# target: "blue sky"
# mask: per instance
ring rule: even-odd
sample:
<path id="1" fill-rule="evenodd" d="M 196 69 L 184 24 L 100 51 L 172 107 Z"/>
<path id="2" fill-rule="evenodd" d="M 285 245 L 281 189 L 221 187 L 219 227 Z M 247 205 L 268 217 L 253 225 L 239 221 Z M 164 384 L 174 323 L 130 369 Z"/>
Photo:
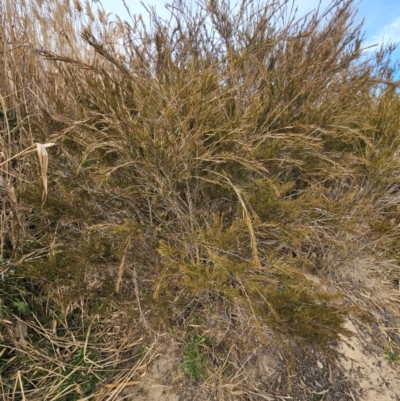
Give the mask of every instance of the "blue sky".
<path id="1" fill-rule="evenodd" d="M 380 44 L 383 42 L 391 41 L 396 43 L 400 43 L 400 0 L 361 0 L 358 6 L 358 20 L 364 19 L 365 45 Z M 123 20 L 125 19 L 129 21 L 129 17 L 124 7 L 122 0 L 100 0 L 107 13 L 111 12 L 119 15 Z M 295 0 L 298 10 L 299 15 L 303 15 L 308 12 L 314 9 L 318 6 L 319 0 Z M 171 3 L 173 0 L 145 0 L 143 3 L 155 6 L 160 15 L 167 15 L 164 3 Z M 135 0 L 125 0 L 132 14 L 140 14 L 147 15 L 139 1 Z M 393 61 L 400 60 L 400 47 L 393 55 Z M 332 2 L 329 0 L 322 0 L 322 10 Z"/>

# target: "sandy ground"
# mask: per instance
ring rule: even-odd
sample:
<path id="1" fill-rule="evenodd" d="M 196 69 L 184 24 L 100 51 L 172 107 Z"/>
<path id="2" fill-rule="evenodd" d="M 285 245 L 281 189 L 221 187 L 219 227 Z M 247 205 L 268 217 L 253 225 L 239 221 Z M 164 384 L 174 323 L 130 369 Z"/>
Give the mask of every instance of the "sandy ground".
<path id="1" fill-rule="evenodd" d="M 338 349 L 344 356 L 340 358 L 337 367 L 340 371 L 340 375 L 346 387 L 345 396 L 334 396 L 332 388 L 322 389 L 316 394 L 319 398 L 311 398 L 320 401 L 327 399 L 362 401 L 395 401 L 400 400 L 400 362 L 390 364 L 384 352 L 373 344 L 372 339 L 360 331 L 349 319 L 346 327 L 354 333 L 354 337 L 341 341 L 338 345 Z M 147 371 L 143 373 L 140 384 L 131 388 L 123 393 L 123 398 L 133 401 L 190 401 L 181 394 L 177 394 L 173 385 L 175 380 L 181 373 L 178 367 L 181 362 L 179 358 L 179 344 L 172 342 L 166 345 L 148 367 Z M 264 372 L 264 377 L 273 377 L 276 373 L 270 355 L 260 355 L 259 361 Z M 302 401 L 309 401 L 310 397 L 296 396 L 278 396 L 267 392 L 260 396 L 254 396 L 255 400 L 262 399 L 274 401 L 284 399 Z M 323 364 L 317 360 L 314 370 L 323 369 Z M 206 401 L 207 398 L 195 397 L 199 401 Z"/>
<path id="2" fill-rule="evenodd" d="M 380 350 L 374 350 L 370 336 L 361 335 L 352 322 L 348 321 L 346 327 L 356 335 L 346 342 L 342 341 L 339 345 L 339 350 L 347 357 L 341 359 L 341 365 L 345 372 L 345 376 L 351 381 L 354 387 L 351 393 L 354 400 L 367 401 L 391 401 L 400 400 L 400 369 L 393 364 L 389 364 L 386 355 Z"/>
<path id="3" fill-rule="evenodd" d="M 171 342 L 163 349 L 148 367 L 147 371 L 142 376 L 140 384 L 131 388 L 123 393 L 123 397 L 133 401 L 179 401 L 179 397 L 173 390 L 172 384 L 178 372 L 178 366 L 180 363 L 178 349 L 180 344 Z"/>
<path id="4" fill-rule="evenodd" d="M 316 353 L 307 361 L 301 359 L 297 375 L 294 380 L 291 395 L 287 394 L 288 389 L 285 365 L 277 353 L 262 347 L 255 351 L 244 368 L 246 372 L 239 381 L 245 380 L 256 391 L 252 396 L 254 401 L 263 400 L 274 401 L 282 400 L 305 401 L 400 401 L 400 361 L 394 362 L 389 360 L 382 345 L 386 337 L 378 339 L 379 333 L 357 320 L 352 321 L 348 319 L 345 327 L 355 335 L 337 342 L 337 350 L 341 355 L 334 366 L 330 366 Z M 182 355 L 181 345 L 171 339 L 165 342 L 140 377 L 139 384 L 126 389 L 121 396 L 131 401 L 193 401 L 193 397 L 197 401 L 231 401 L 238 399 L 232 390 L 228 397 L 219 395 L 205 396 L 207 392 L 195 391 L 195 386 L 190 389 L 182 388 L 182 372 L 179 368 Z M 310 276 L 306 279 L 313 281 L 322 289 L 327 290 L 317 277 Z"/>

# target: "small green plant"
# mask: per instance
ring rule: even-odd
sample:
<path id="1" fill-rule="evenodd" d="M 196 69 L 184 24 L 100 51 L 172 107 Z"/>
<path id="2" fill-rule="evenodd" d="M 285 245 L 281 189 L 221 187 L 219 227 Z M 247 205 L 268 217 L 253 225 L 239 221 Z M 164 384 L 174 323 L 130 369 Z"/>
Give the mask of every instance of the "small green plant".
<path id="1" fill-rule="evenodd" d="M 0 285 L 0 347 L 2 351 L 0 357 L 0 386 L 5 400 L 13 399 L 20 386 L 32 395 L 32 400 L 51 399 L 61 399 L 65 401 L 75 401 L 95 394 L 99 384 L 107 380 L 112 370 L 108 365 L 110 359 L 115 358 L 115 345 L 120 340 L 115 339 L 108 347 L 107 339 L 101 334 L 103 330 L 102 324 L 97 326 L 93 317 L 76 308 L 63 313 L 59 305 L 53 301 L 39 302 L 44 298 L 40 296 L 40 285 L 25 277 L 9 274 Z M 143 355 L 143 345 L 133 342 L 138 350 L 139 355 Z M 23 335 L 19 334 L 21 327 L 25 328 Z M 11 330 L 18 335 L 10 336 Z M 133 363 L 140 362 L 138 356 Z M 21 326 L 20 321 L 28 322 Z M 91 308 L 87 306 L 87 311 Z"/>
<path id="2" fill-rule="evenodd" d="M 197 383 L 201 378 L 205 378 L 206 375 L 207 357 L 204 351 L 204 347 L 208 345 L 210 341 L 207 337 L 200 336 L 188 343 L 183 357 L 184 362 L 178 367 L 183 370 L 186 376 L 192 380 Z"/>
<path id="3" fill-rule="evenodd" d="M 392 350 L 385 350 L 385 353 L 388 363 L 391 365 L 396 362 L 400 360 L 400 355 L 396 353 L 391 351 Z"/>
<path id="4" fill-rule="evenodd" d="M 323 394 L 311 393 L 308 397 L 310 401 L 319 401 L 323 399 Z"/>
<path id="5" fill-rule="evenodd" d="M 84 395 L 88 396 L 94 393 L 96 386 L 100 379 L 100 369 L 96 373 L 98 374 L 92 374 L 87 371 L 87 365 L 85 361 L 83 349 L 80 349 L 71 355 L 71 359 L 69 362 L 68 367 L 62 376 L 60 376 L 60 393 L 70 388 L 74 389 L 65 396 L 66 401 L 75 401 L 79 399 Z M 90 359 L 97 359 L 89 352 Z"/>
<path id="6" fill-rule="evenodd" d="M 12 304 L 16 310 L 17 310 L 21 313 L 23 313 L 25 314 L 30 312 L 30 308 L 28 304 L 26 302 L 19 300 L 14 300 Z"/>

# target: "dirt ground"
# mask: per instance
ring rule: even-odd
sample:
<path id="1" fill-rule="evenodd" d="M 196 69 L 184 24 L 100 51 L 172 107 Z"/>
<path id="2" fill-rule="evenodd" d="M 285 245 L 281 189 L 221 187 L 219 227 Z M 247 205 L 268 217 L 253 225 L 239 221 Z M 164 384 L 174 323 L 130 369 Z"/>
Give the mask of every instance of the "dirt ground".
<path id="1" fill-rule="evenodd" d="M 253 394 L 254 400 L 272 400 L 325 401 L 331 400 L 346 401 L 393 401 L 400 400 L 400 362 L 390 363 L 384 352 L 374 345 L 374 341 L 349 319 L 346 327 L 353 332 L 355 336 L 337 343 L 337 350 L 343 354 L 334 368 L 327 366 L 323 359 L 317 355 L 313 358 L 308 359 L 307 363 L 300 367 L 294 380 L 291 395 L 282 393 L 287 385 L 279 362 L 275 359 L 277 355 L 269 355 L 265 352 L 259 352 L 255 354 L 249 368 L 254 370 L 251 380 L 258 380 L 259 388 L 258 394 Z M 187 401 L 195 399 L 199 401 L 213 400 L 217 398 L 189 392 L 183 393 L 181 388 L 176 388 L 176 379 L 181 377 L 182 373 L 178 367 L 181 362 L 179 358 L 180 343 L 170 341 L 166 343 L 142 375 L 139 384 L 126 389 L 123 394 L 123 398 L 133 401 Z M 234 396 L 228 398 L 235 400 Z"/>
<path id="2" fill-rule="evenodd" d="M 159 351 L 147 370 L 143 373 L 139 384 L 126 389 L 122 395 L 124 399 L 135 401 L 180 401 L 180 398 L 173 390 L 172 384 L 178 373 L 179 375 L 178 365 L 180 364 L 179 355 L 179 344 L 172 341 L 164 345 L 163 349 Z"/>
<path id="3" fill-rule="evenodd" d="M 349 320 L 347 323 L 347 328 L 356 334 L 355 336 L 345 342 L 344 341 L 339 344 L 339 349 L 347 358 L 341 358 L 341 365 L 346 377 L 352 384 L 353 388 L 350 393 L 354 400 L 367 401 L 389 401 L 400 400 L 400 369 L 393 363 L 390 364 L 385 354 L 374 346 L 372 339 L 368 336 L 361 335 L 353 323 Z"/>
<path id="4" fill-rule="evenodd" d="M 252 351 L 237 365 L 234 380 L 228 380 L 222 375 L 215 374 L 213 378 L 198 386 L 191 384 L 183 379 L 183 373 L 179 366 L 182 362 L 183 344 L 166 337 L 134 386 L 127 387 L 122 394 L 122 399 L 133 401 L 223 401 L 262 400 L 273 401 L 283 400 L 306 401 L 400 401 L 400 362 L 389 353 L 390 341 L 387 334 L 389 330 L 393 339 L 399 344 L 400 329 L 397 320 L 386 307 L 379 306 L 379 313 L 382 318 L 382 325 L 364 323 L 354 316 L 347 320 L 345 327 L 355 335 L 349 338 L 343 338 L 334 345 L 338 355 L 331 360 L 315 351 L 305 352 L 299 348 L 294 369 L 289 367 L 284 355 L 276 348 L 260 346 Z M 316 283 L 324 290 L 329 291 L 318 278 L 309 276 L 305 278 Z M 373 301 L 370 308 L 368 302 L 362 305 L 364 311 L 375 313 L 372 309 L 377 302 Z M 345 277 L 347 287 L 352 280 L 359 286 L 360 278 Z M 370 293 L 380 285 L 369 280 Z"/>

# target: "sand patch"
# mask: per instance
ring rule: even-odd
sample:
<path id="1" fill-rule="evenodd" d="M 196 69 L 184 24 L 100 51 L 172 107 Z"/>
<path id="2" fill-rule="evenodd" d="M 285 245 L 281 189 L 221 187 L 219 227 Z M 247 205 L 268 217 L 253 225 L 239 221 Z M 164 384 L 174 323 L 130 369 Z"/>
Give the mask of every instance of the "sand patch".
<path id="1" fill-rule="evenodd" d="M 389 401 L 400 400 L 400 369 L 394 364 L 390 365 L 383 351 L 374 346 L 372 341 L 369 336 L 359 332 L 352 322 L 348 320 L 345 326 L 355 334 L 355 336 L 340 343 L 338 348 L 346 357 L 341 359 L 340 364 L 345 372 L 345 376 L 353 385 L 353 389 L 351 393 L 355 400 L 366 401 Z"/>
<path id="2" fill-rule="evenodd" d="M 174 392 L 173 383 L 178 373 L 179 357 L 179 344 L 172 341 L 164 347 L 149 365 L 146 372 L 142 376 L 140 384 L 124 392 L 123 397 L 129 400 L 136 401 L 179 401 L 179 396 Z"/>

